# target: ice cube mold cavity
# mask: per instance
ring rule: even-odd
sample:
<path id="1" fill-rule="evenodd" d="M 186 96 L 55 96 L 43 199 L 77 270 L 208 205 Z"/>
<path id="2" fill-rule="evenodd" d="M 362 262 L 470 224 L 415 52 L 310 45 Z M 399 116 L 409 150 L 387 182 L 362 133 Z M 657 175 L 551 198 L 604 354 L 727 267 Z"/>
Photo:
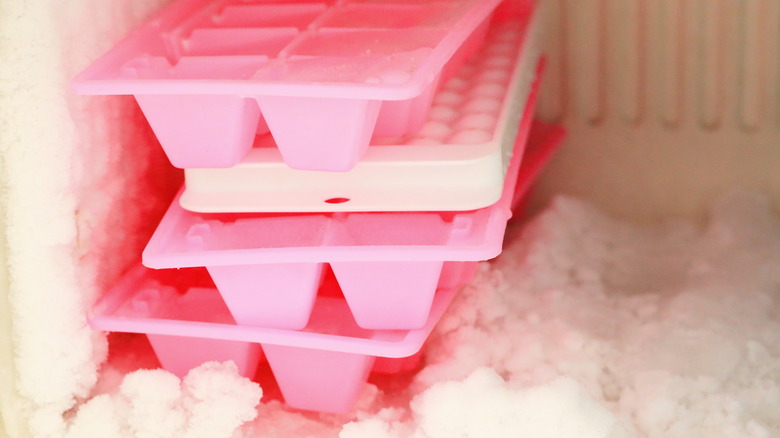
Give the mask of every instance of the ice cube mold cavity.
<path id="1" fill-rule="evenodd" d="M 372 135 L 402 135 L 420 128 L 438 81 L 444 79 L 481 46 L 492 13 L 501 0 L 421 0 L 414 2 L 349 0 L 310 2 L 219 0 L 179 0 L 155 17 L 95 62 L 74 80 L 74 90 L 84 94 L 134 94 L 173 165 L 184 168 L 215 168 L 235 166 L 251 148 L 255 133 L 270 130 L 285 162 L 296 170 L 349 171 L 365 152 Z"/>
<path id="2" fill-rule="evenodd" d="M 186 184 L 180 202 L 185 209 L 198 212 L 309 212 L 332 211 L 415 211 L 468 210 L 486 207 L 499 199 L 516 131 L 525 103 L 536 90 L 540 26 L 530 12 L 526 15 L 492 26 L 481 55 L 468 60 L 454 77 L 442 85 L 433 98 L 433 104 L 421 132 L 401 137 L 374 137 L 365 156 L 348 172 L 302 172 L 287 167 L 270 134 L 257 136 L 255 146 L 238 165 L 227 169 L 185 169 Z"/>
<path id="3" fill-rule="evenodd" d="M 175 199 L 143 253 L 143 264 L 156 269 L 206 267 L 239 324 L 290 329 L 300 329 L 306 325 L 320 284 L 320 273 L 325 262 L 331 266 L 358 325 L 370 329 L 415 329 L 424 324 L 445 262 L 489 260 L 500 253 L 507 220 L 510 216 L 514 192 L 532 183 L 518 174 L 525 144 L 531 130 L 531 112 L 527 112 L 516 139 L 516 147 L 500 201 L 489 207 L 467 212 L 440 212 L 293 214 L 200 214 L 185 211 Z M 554 150 L 559 139 L 540 125 L 544 135 L 535 134 L 536 147 Z M 547 160 L 550 154 L 537 154 L 530 156 Z"/>

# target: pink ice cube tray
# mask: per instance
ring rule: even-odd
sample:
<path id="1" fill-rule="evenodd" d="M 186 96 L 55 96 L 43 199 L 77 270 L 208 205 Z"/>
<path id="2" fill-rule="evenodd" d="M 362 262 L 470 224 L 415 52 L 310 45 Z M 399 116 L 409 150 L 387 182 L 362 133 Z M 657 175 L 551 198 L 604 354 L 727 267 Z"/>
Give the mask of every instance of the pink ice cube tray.
<path id="1" fill-rule="evenodd" d="M 90 325 L 97 330 L 147 334 L 156 355 L 164 368 L 181 376 L 202 362 L 234 360 L 241 374 L 250 378 L 254 377 L 258 364 L 265 356 L 287 404 L 295 408 L 328 412 L 345 412 L 351 408 L 363 387 L 377 357 L 384 358 L 377 371 L 390 371 L 409 365 L 403 361 L 386 359 L 409 357 L 413 363 L 432 329 L 441 317 L 458 289 L 469 279 L 475 263 L 453 263 L 441 282 L 452 286 L 438 290 L 425 325 L 415 330 L 365 330 L 356 324 L 343 299 L 333 296 L 319 296 L 307 327 L 300 331 L 283 330 L 236 325 L 218 292 L 214 288 L 172 285 L 155 278 L 153 271 L 140 267 L 131 271 L 97 303 L 90 317 Z"/>
<path id="2" fill-rule="evenodd" d="M 238 324 L 291 329 L 306 327 L 321 281 L 324 264 L 329 263 L 358 325 L 367 329 L 413 329 L 423 326 L 427 320 L 434 293 L 448 261 L 475 261 L 491 259 L 501 252 L 503 236 L 516 188 L 522 191 L 532 182 L 523 176 L 517 178 L 531 120 L 530 115 L 523 120 L 501 199 L 490 207 L 466 212 L 343 213 L 317 214 L 197 214 L 183 210 L 175 199 L 143 253 L 143 264 L 153 268 L 206 267 Z M 560 139 L 559 129 L 537 125 L 533 137 L 533 148 L 554 149 Z M 546 160 L 550 154 L 535 154 L 530 156 Z"/>
<path id="3" fill-rule="evenodd" d="M 492 27 L 479 57 L 471 57 L 455 76 L 440 87 L 436 94 L 426 123 L 419 133 L 398 138 L 374 137 L 364 157 L 349 172 L 322 172 L 294 170 L 286 165 L 270 134 L 256 137 L 255 146 L 239 165 L 226 169 L 185 169 L 185 189 L 180 199 L 181 207 L 196 212 L 295 212 L 362 211 L 461 211 L 487 207 L 500 198 L 518 126 L 523 112 L 533 113 L 538 84 L 539 32 L 538 20 L 524 15 Z"/>
<path id="4" fill-rule="evenodd" d="M 170 6 L 104 55 L 73 81 L 76 91 L 85 94 L 134 94 L 173 165 L 186 168 L 231 167 L 240 161 L 252 146 L 256 133 L 270 130 L 286 163 L 295 169 L 339 171 L 349 170 L 365 152 L 372 135 L 400 135 L 420 129 L 439 80 L 458 68 L 463 61 L 479 50 L 493 11 L 501 0 L 348 0 L 311 2 L 271 0 L 181 0 Z"/>

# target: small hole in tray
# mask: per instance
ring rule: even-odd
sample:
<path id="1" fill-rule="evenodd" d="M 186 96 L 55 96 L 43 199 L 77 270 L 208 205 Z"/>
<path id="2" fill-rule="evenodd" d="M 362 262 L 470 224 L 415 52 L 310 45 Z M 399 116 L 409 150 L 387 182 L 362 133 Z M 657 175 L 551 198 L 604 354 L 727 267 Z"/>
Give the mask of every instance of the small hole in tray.
<path id="1" fill-rule="evenodd" d="M 325 200 L 326 203 L 333 204 L 341 204 L 350 201 L 350 198 L 336 197 Z"/>

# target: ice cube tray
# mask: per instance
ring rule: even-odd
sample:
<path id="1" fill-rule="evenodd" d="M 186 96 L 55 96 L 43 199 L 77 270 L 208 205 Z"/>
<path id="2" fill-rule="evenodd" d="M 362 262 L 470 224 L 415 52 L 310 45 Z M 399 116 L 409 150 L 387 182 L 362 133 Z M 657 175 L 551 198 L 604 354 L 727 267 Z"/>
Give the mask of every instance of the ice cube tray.
<path id="1" fill-rule="evenodd" d="M 271 135 L 258 136 L 254 147 L 240 164 L 228 169 L 185 169 L 185 189 L 179 201 L 185 209 L 198 212 L 311 212 L 334 211 L 462 211 L 485 207 L 499 200 L 519 121 L 523 111 L 533 112 L 534 105 L 525 105 L 529 98 L 535 101 L 539 51 L 538 35 L 540 26 L 525 16 L 493 27 L 481 55 L 468 61 L 456 76 L 442 86 L 433 99 L 433 106 L 422 130 L 416 134 L 399 138 L 374 137 L 365 157 L 349 172 L 317 172 L 293 170 L 286 165 Z"/>
<path id="2" fill-rule="evenodd" d="M 174 167 L 229 167 L 239 162 L 251 148 L 255 133 L 270 130 L 286 163 L 296 169 L 339 171 L 349 170 L 362 156 L 373 134 L 400 135 L 420 128 L 438 81 L 479 49 L 493 11 L 501 0 L 352 0 L 300 2 L 229 0 L 181 0 L 170 6 L 92 64 L 74 80 L 75 91 L 85 94 L 134 94 Z"/>
<path id="3" fill-rule="evenodd" d="M 427 320 L 431 302 L 445 262 L 487 260 L 499 255 L 518 177 L 523 147 L 529 134 L 531 121 L 530 112 L 522 123 L 516 143 L 518 153 L 514 154 L 499 202 L 487 208 L 465 212 L 344 213 L 314 214 L 198 214 L 185 211 L 175 199 L 143 253 L 143 265 L 157 269 L 195 267 L 206 267 L 237 322 L 243 325 L 297 329 L 306 326 L 321 280 L 324 264 L 329 263 L 359 326 L 369 329 L 410 329 L 422 326 Z M 532 148 L 554 149 L 560 137 L 555 129 L 539 125 Z M 520 188 L 532 182 L 522 176 Z"/>
<path id="4" fill-rule="evenodd" d="M 146 334 L 163 368 L 183 376 L 189 369 L 211 360 L 235 360 L 243 376 L 253 378 L 263 354 L 268 361 L 287 404 L 295 408 L 328 412 L 346 412 L 351 408 L 363 387 L 376 358 L 415 358 L 433 328 L 441 317 L 460 286 L 438 290 L 426 322 L 419 330 L 395 331 L 366 330 L 357 326 L 343 299 L 331 296 L 319 296 L 310 321 L 304 330 L 294 331 L 235 325 L 228 310 L 215 289 L 200 287 L 185 288 L 181 291 L 154 278 L 154 273 L 140 266 L 129 272 L 122 281 L 104 295 L 94 308 L 89 319 L 91 326 L 98 330 Z M 458 278 L 443 278 L 444 283 L 462 285 L 464 269 L 469 270 L 474 263 L 460 263 L 448 272 Z M 387 365 L 406 366 L 406 361 L 389 361 L 379 367 L 379 371 L 392 371 Z"/>

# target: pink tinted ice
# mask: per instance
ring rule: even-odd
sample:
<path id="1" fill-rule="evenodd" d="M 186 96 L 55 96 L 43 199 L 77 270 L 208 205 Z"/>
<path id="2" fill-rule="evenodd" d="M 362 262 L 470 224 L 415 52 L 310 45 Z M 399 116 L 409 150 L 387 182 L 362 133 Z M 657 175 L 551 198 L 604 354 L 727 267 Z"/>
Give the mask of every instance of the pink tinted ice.
<path id="1" fill-rule="evenodd" d="M 479 49 L 486 32 L 490 16 L 501 0 L 340 1 L 302 2 L 179 0 L 125 39 L 76 78 L 73 87 L 82 94 L 134 94 L 173 165 L 185 168 L 214 168 L 234 166 L 250 151 L 256 133 L 270 130 L 286 163 L 296 169 L 342 171 L 351 169 L 365 151 L 373 134 L 396 136 L 420 130 L 438 82 Z"/>

